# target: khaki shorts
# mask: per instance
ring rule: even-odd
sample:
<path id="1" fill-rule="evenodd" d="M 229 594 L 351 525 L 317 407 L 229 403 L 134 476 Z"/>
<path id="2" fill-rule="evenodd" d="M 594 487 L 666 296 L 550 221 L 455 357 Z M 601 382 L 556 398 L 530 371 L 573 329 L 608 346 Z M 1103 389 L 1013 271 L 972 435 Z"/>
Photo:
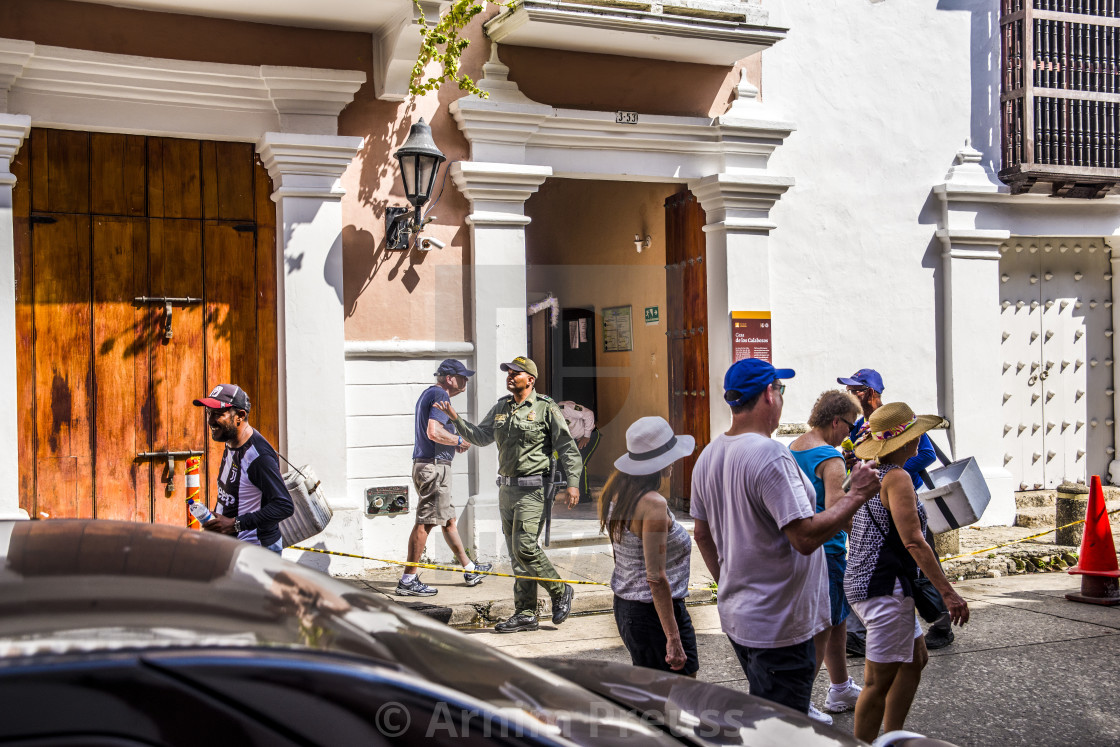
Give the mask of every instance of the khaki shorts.
<path id="1" fill-rule="evenodd" d="M 865 600 L 851 603 L 851 607 L 866 628 L 866 659 L 876 663 L 912 662 L 915 640 L 924 634 L 915 614 L 914 598 L 903 596 L 900 586 L 896 581 L 893 595 L 871 597 Z"/>
<path id="2" fill-rule="evenodd" d="M 451 501 L 451 464 L 439 464 L 415 463 L 413 466 L 412 479 L 418 495 L 415 524 L 420 525 L 432 525 L 445 526 L 456 516 Z"/>

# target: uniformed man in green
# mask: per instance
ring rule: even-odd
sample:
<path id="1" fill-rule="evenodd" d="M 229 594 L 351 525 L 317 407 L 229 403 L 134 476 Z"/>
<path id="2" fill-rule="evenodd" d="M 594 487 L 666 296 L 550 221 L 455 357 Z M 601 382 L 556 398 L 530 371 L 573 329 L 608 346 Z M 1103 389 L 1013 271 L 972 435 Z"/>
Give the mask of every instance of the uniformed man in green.
<path id="1" fill-rule="evenodd" d="M 583 466 L 576 443 L 570 434 L 563 416 L 553 400 L 533 391 L 538 369 L 532 360 L 521 356 L 499 366 L 507 374 L 507 385 L 510 395 L 501 398 L 477 426 L 463 420 L 448 401 L 434 404 L 451 418 L 460 436 L 472 445 L 483 446 L 496 442 L 499 450 L 499 505 L 505 538 L 515 574 L 560 579 L 538 542 L 542 526 L 545 484 L 549 477 L 549 459 L 553 451 L 557 452 L 569 485 L 566 492 L 557 495 L 557 501 L 564 499 L 570 508 L 579 503 L 579 479 Z M 569 616 L 574 591 L 571 586 L 558 580 L 537 582 L 518 579 L 514 585 L 516 614 L 495 626 L 496 632 L 507 633 L 537 630 L 537 583 L 543 586 L 552 597 L 553 623 L 560 624 Z"/>

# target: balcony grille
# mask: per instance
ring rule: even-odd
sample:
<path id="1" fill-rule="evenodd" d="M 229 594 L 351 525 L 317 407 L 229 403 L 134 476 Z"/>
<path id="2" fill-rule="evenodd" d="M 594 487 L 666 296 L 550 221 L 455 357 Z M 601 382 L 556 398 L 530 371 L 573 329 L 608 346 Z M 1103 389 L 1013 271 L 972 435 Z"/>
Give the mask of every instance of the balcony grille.
<path id="1" fill-rule="evenodd" d="M 1120 0 L 1002 0 L 1001 25 L 1002 61 L 1002 168 L 998 176 L 1017 193 L 1029 191 L 1039 182 L 1049 183 L 1054 196 L 1100 198 L 1120 181 Z"/>

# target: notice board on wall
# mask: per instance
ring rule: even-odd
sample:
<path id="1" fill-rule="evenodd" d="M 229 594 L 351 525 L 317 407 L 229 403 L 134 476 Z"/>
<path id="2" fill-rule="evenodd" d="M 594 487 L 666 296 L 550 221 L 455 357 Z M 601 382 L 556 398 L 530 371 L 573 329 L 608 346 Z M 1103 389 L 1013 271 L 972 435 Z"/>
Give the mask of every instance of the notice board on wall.
<path id="1" fill-rule="evenodd" d="M 771 316 L 770 311 L 732 311 L 731 317 L 732 353 L 733 363 L 748 358 L 755 358 L 770 362 L 772 353 Z"/>
<path id="2" fill-rule="evenodd" d="M 604 353 L 632 351 L 632 334 L 631 305 L 625 306 L 609 307 L 602 309 L 603 349 Z"/>

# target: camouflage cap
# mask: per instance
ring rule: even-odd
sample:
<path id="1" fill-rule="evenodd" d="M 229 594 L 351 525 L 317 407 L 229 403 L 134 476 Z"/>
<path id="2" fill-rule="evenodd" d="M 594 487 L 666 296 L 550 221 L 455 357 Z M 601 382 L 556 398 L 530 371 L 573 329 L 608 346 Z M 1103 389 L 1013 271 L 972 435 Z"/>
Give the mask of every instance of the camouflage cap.
<path id="1" fill-rule="evenodd" d="M 507 372 L 511 370 L 525 372 L 537 379 L 538 374 L 537 367 L 532 360 L 524 356 L 518 356 L 511 361 L 500 365 L 500 369 Z"/>

